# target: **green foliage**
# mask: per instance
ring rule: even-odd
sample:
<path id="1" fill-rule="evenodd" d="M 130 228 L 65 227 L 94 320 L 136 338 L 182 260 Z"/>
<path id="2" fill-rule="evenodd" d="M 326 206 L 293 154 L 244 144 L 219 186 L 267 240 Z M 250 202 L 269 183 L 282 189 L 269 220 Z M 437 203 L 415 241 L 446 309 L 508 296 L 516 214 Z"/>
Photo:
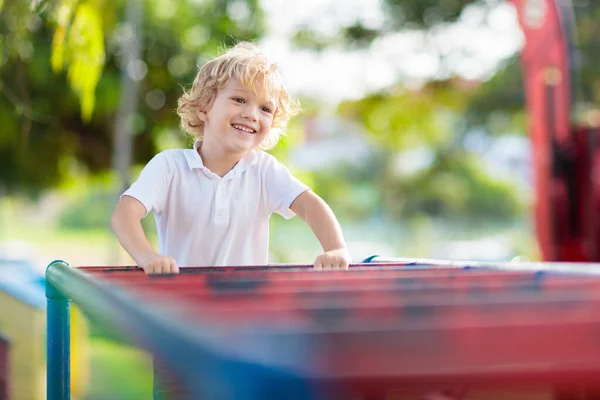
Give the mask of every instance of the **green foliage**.
<path id="1" fill-rule="evenodd" d="M 74 201 L 66 207 L 64 212 L 59 216 L 58 223 L 58 228 L 73 230 L 81 229 L 108 228 L 108 222 L 116 201 L 116 197 L 114 193 L 99 188 L 95 188 L 80 199 Z"/>
<path id="2" fill-rule="evenodd" d="M 384 174 L 387 164 L 386 153 L 373 155 L 366 163 L 359 165 L 351 165 L 341 164 L 327 170 L 313 173 L 312 189 L 330 204 L 340 218 L 347 220 L 361 220 L 372 216 L 380 211 L 384 205 L 382 196 L 383 192 L 382 187 Z"/>
<path id="3" fill-rule="evenodd" d="M 383 144 L 386 149 L 398 151 L 415 146 L 438 146 L 450 142 L 454 135 L 454 131 L 468 104 L 469 94 L 458 90 L 455 86 L 453 81 L 432 82 L 422 89 L 413 91 L 402 89 L 392 90 L 388 93 L 377 93 L 357 101 L 344 102 L 339 107 L 340 116 L 357 121 L 367 130 L 374 141 Z"/>
<path id="4" fill-rule="evenodd" d="M 349 220 L 356 219 L 363 219 L 370 216 L 378 207 L 380 195 L 375 185 L 363 182 L 356 182 L 350 181 L 332 171 L 328 171 L 320 174 L 315 174 L 315 183 L 312 188 L 333 207 L 339 217 Z M 341 168 L 335 170 L 341 172 Z"/>
<path id="5" fill-rule="evenodd" d="M 67 178 L 71 169 L 63 167 L 74 161 L 81 164 L 88 174 L 101 173 L 111 169 L 115 120 L 121 94 L 120 80 L 123 69 L 123 50 L 132 33 L 124 18 L 126 0 L 49 0 L 45 1 L 7 1 L 0 10 L 0 123 L 3 128 L 0 132 L 0 188 L 8 193 L 21 192 L 34 194 L 59 184 Z M 142 0 L 144 19 L 139 34 L 141 46 L 140 74 L 137 115 L 129 123 L 135 126 L 133 163 L 144 164 L 159 150 L 163 135 L 178 131 L 178 118 L 175 112 L 177 99 L 182 93 L 181 86 L 190 87 L 198 66 L 224 46 L 239 40 L 257 40 L 264 32 L 264 18 L 258 0 L 179 2 L 156 0 Z M 182 133 L 178 139 L 181 144 L 187 144 L 188 139 Z"/>
<path id="6" fill-rule="evenodd" d="M 104 1 L 94 0 L 87 1 L 63 0 L 56 11 L 56 20 L 57 24 L 52 45 L 52 51 L 51 64 L 54 72 L 60 72 L 68 64 L 68 77 L 70 85 L 81 101 L 81 113 L 83 120 L 87 122 L 91 119 L 95 101 L 95 89 L 100 77 L 105 61 L 104 35 L 101 11 Z"/>
<path id="7" fill-rule="evenodd" d="M 293 39 L 295 46 L 321 51 L 332 45 L 340 45 L 349 48 L 359 48 L 369 46 L 378 38 L 404 30 L 422 30 L 426 31 L 444 24 L 450 24 L 457 21 L 465 7 L 472 5 L 476 5 L 485 9 L 489 9 L 506 0 L 385 0 L 381 2 L 385 18 L 380 27 L 366 26 L 362 21 L 358 20 L 342 27 L 339 32 L 329 33 L 325 35 L 319 32 L 318 28 L 306 27 L 300 28 Z"/>
<path id="8" fill-rule="evenodd" d="M 292 43 L 299 48 L 307 48 L 319 52 L 323 51 L 341 41 L 342 39 L 340 35 L 326 37 L 318 33 L 313 29 L 306 27 L 297 30 L 292 37 Z"/>
<path id="9" fill-rule="evenodd" d="M 489 134 L 496 135 L 508 132 L 526 134 L 527 130 L 525 118 L 525 95 L 523 87 L 523 77 L 522 68 L 517 55 L 506 61 L 506 65 L 502 68 L 489 80 L 479 86 L 472 96 L 465 111 L 465 119 L 470 127 L 483 127 Z"/>
<path id="10" fill-rule="evenodd" d="M 385 168 L 373 169 L 372 180 L 383 196 L 382 205 L 393 218 L 402 219 L 420 215 L 459 219 L 494 218 L 514 218 L 523 212 L 523 205 L 512 185 L 485 173 L 481 162 L 464 150 L 463 136 L 473 127 L 482 127 L 485 131 L 497 121 L 495 127 L 498 132 L 505 132 L 511 127 L 523 128 L 511 119 L 511 114 L 502 111 L 499 104 L 509 91 L 503 92 L 494 90 L 498 82 L 492 81 L 489 88 L 487 84 L 474 84 L 457 79 L 444 81 L 430 82 L 419 90 L 390 89 L 387 93 L 378 93 L 359 100 L 342 103 L 339 108 L 340 115 L 359 122 L 373 141 L 383 148 L 387 156 L 383 156 Z M 432 165 L 411 176 L 398 176 L 394 171 L 393 163 L 394 155 L 415 148 L 430 148 L 435 155 Z M 485 100 L 485 93 L 497 94 L 489 104 Z"/>
<path id="11" fill-rule="evenodd" d="M 503 219 L 509 220 L 518 216 L 523 210 L 523 204 L 510 183 L 498 179 L 487 174 L 477 160 L 466 154 L 454 154 L 450 156 L 446 154 L 439 154 L 432 166 L 409 178 L 398 178 L 389 173 L 383 187 L 388 210 L 397 218 L 403 218 L 415 215 L 426 214 L 431 216 L 458 219 L 475 219 L 480 218 Z"/>
<path id="12" fill-rule="evenodd" d="M 90 184 L 86 185 L 80 182 L 76 183 L 77 188 L 65 207 L 58 217 L 57 222 L 57 228 L 62 231 L 83 231 L 104 230 L 109 229 L 109 222 L 115 206 L 121 193 L 117 193 L 111 189 L 109 181 L 96 180 Z M 156 236 L 156 228 L 154 218 L 150 215 L 142 220 L 142 224 L 148 237 L 152 238 Z"/>
<path id="13" fill-rule="evenodd" d="M 575 12 L 576 24 L 574 33 L 576 42 L 579 49 L 579 58 L 576 63 L 579 67 L 579 73 L 574 76 L 575 80 L 574 85 L 574 97 L 577 102 L 592 104 L 592 112 L 600 102 L 600 71 L 597 66 L 600 62 L 600 36 L 598 32 L 600 16 L 600 2 L 596 1 L 581 1 L 573 0 L 573 4 Z M 586 124 L 592 123 L 596 125 L 600 124 L 597 118 L 590 121 L 590 118 L 585 115 L 576 116 Z"/>
<path id="14" fill-rule="evenodd" d="M 146 399 L 152 397 L 152 385 L 153 375 L 151 357 L 137 348 L 115 341 L 102 338 L 92 338 L 89 345 L 90 355 L 91 374 L 92 378 L 87 398 L 93 400 L 116 398 L 123 400 Z"/>
<path id="15" fill-rule="evenodd" d="M 391 26 L 395 29 L 406 27 L 424 29 L 428 29 L 436 25 L 443 23 L 451 23 L 456 21 L 465 7 L 470 4 L 475 3 L 483 4 L 489 6 L 496 4 L 504 0 L 488 0 L 484 1 L 470 0 L 447 0 L 443 1 L 435 0 L 384 0 L 384 7 L 387 13 Z"/>

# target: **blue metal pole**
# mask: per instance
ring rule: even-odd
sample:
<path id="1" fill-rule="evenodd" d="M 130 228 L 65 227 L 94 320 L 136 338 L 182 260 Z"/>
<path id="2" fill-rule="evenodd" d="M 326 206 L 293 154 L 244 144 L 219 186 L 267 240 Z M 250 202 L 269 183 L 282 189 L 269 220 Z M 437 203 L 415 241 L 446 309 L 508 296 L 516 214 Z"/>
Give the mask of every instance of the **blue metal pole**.
<path id="1" fill-rule="evenodd" d="M 70 301 L 46 279 L 47 315 L 47 400 L 70 400 Z M 46 274 L 57 263 L 67 264 L 62 261 L 54 261 L 47 267 Z"/>

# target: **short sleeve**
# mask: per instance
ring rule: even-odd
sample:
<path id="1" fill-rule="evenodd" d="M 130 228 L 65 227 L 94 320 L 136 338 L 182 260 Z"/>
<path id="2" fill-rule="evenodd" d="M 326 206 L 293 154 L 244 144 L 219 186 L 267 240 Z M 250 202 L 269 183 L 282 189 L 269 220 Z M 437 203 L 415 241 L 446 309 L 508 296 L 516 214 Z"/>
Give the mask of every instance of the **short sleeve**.
<path id="1" fill-rule="evenodd" d="M 274 157 L 271 156 L 265 172 L 265 185 L 266 189 L 267 205 L 270 212 L 275 212 L 287 219 L 291 218 L 296 215 L 291 211 L 290 206 L 295 199 L 301 194 L 310 188 L 293 176 L 286 167 L 277 161 Z"/>
<path id="2" fill-rule="evenodd" d="M 121 197 L 126 195 L 135 198 L 145 206 L 146 210 L 145 216 L 152 212 L 159 215 L 165 207 L 171 172 L 169 167 L 168 156 L 167 152 L 162 152 L 153 157 L 146 165 L 141 172 L 137 180 L 123 193 Z"/>

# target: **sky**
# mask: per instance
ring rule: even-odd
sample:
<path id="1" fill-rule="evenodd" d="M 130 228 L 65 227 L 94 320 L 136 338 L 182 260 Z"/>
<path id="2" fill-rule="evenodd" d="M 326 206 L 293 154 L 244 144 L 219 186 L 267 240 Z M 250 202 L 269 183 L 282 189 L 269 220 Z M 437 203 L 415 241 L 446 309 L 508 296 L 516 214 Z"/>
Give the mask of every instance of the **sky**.
<path id="1" fill-rule="evenodd" d="M 516 53 L 522 47 L 523 41 L 514 6 L 508 2 L 500 4 L 487 13 L 476 6 L 469 6 L 463 11 L 459 23 L 439 29 L 428 37 L 422 32 L 401 32 L 376 40 L 370 48 L 352 52 L 342 49 L 330 49 L 320 54 L 305 50 L 294 49 L 289 40 L 296 28 L 308 26 L 326 34 L 335 32 L 339 27 L 359 20 L 368 27 L 378 27 L 385 17 L 378 0 L 304 0 L 300 2 L 291 2 L 287 0 L 261 0 L 268 19 L 269 32 L 259 44 L 263 52 L 278 63 L 290 92 L 295 95 L 304 95 L 318 98 L 326 104 L 333 105 L 344 99 L 356 99 L 400 81 L 408 87 L 417 86 L 432 78 L 441 78 L 456 74 L 468 79 L 486 79 L 492 76 L 502 62 Z M 436 47 L 448 56 L 448 62 L 442 65 L 435 51 Z"/>

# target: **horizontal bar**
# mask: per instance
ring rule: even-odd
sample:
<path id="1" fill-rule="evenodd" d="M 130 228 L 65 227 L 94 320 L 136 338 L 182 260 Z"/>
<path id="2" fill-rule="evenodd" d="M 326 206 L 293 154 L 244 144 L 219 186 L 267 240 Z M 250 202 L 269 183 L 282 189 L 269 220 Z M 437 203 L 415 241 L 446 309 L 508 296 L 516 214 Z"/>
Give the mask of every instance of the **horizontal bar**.
<path id="1" fill-rule="evenodd" d="M 397 263 L 401 264 L 403 263 L 410 264 L 417 267 L 456 268 L 466 268 L 464 267 L 494 269 L 508 271 L 546 271 L 577 274 L 600 275 L 600 263 L 553 262 L 512 262 L 479 261 L 457 260 L 444 260 L 436 259 L 375 256 L 368 259 L 375 265 L 385 265 Z"/>
<path id="2" fill-rule="evenodd" d="M 99 322 L 119 335 L 123 339 L 150 352 L 188 388 L 190 398 L 212 398 L 215 393 L 219 393 L 219 398 L 252 400 L 279 397 L 285 392 L 294 399 L 302 400 L 316 397 L 309 395 L 309 389 L 301 378 L 286 370 L 267 365 L 263 358 L 262 363 L 247 358 L 239 359 L 224 351 L 225 346 L 215 347 L 207 338 L 218 343 L 219 335 L 206 326 L 201 329 L 184 321 L 176 319 L 152 307 L 142 306 L 136 298 L 132 297 L 115 287 L 96 281 L 80 270 L 70 267 L 66 262 L 56 261 L 49 265 L 46 272 L 47 284 L 77 304 L 85 315 Z"/>
<path id="3" fill-rule="evenodd" d="M 119 284 L 123 287 L 131 287 L 148 288 L 180 291 L 190 289 L 196 292 L 221 293 L 225 294 L 238 292 L 244 294 L 269 290 L 288 291 L 332 291 L 370 288 L 374 290 L 385 287 L 407 290 L 425 290 L 431 287 L 469 285 L 473 286 L 500 285 L 518 285 L 539 288 L 548 278 L 531 275 L 518 274 L 490 275 L 472 274 L 454 277 L 449 275 L 441 274 L 437 276 L 401 276 L 385 274 L 354 275 L 350 273 L 338 275 L 333 271 L 328 279 L 322 274 L 310 280 L 310 274 L 306 276 L 293 275 L 288 279 L 281 279 L 277 276 L 263 275 L 223 275 L 179 276 L 163 279 L 159 279 L 143 276 L 110 276 L 100 275 L 96 278 Z M 566 282 L 583 281 L 582 277 L 559 278 Z M 587 284 L 591 285 L 600 283 L 600 279 L 596 280 L 585 277 Z"/>
<path id="4" fill-rule="evenodd" d="M 185 287 L 166 285 L 122 285 L 131 291 L 142 296 L 159 300 L 164 296 L 174 296 L 184 301 L 192 302 L 199 307 L 212 308 L 226 307 L 230 304 L 241 308 L 255 304 L 268 308 L 311 308 L 311 305 L 330 304 L 342 304 L 346 307 L 359 307 L 372 303 L 391 304 L 399 307 L 405 304 L 419 305 L 436 304 L 446 305 L 458 301 L 476 308 L 484 306 L 492 302 L 507 304 L 558 302 L 591 302 L 600 301 L 600 284 L 591 285 L 585 282 L 578 282 L 574 285 L 520 285 L 476 286 L 464 285 L 442 286 L 427 288 L 410 288 L 406 289 L 401 286 L 383 285 L 360 288 L 355 286 L 333 290 L 294 290 L 290 287 L 285 290 L 270 290 L 260 289 L 239 291 L 207 292 L 201 288 Z"/>
<path id="5" fill-rule="evenodd" d="M 310 280 L 309 276 L 303 277 L 295 276 L 288 280 L 273 279 L 269 276 L 218 276 L 206 275 L 192 279 L 182 278 L 160 280 L 144 277 L 115 277 L 100 276 L 108 281 L 133 290 L 145 290 L 173 292 L 180 294 L 190 293 L 199 296 L 213 297 L 234 296 L 256 296 L 284 294 L 311 293 L 345 294 L 378 291 L 393 291 L 401 293 L 419 292 L 430 293 L 461 291 L 468 291 L 474 294 L 489 291 L 553 291 L 574 288 L 599 291 L 600 287 L 600 279 L 578 275 L 572 276 L 549 274 L 544 275 L 527 273 L 480 274 L 470 273 L 461 276 L 441 274 L 428 276 L 414 275 L 403 277 L 375 273 L 361 276 L 347 274 L 346 279 L 320 279 Z"/>
<path id="6" fill-rule="evenodd" d="M 313 264 L 268 264 L 266 265 L 246 265 L 224 266 L 188 266 L 180 268 L 180 274 L 198 274 L 214 272 L 260 271 L 277 272 L 311 270 L 323 270 L 325 269 L 315 268 Z M 143 272 L 142 269 L 136 266 L 83 266 L 79 267 L 92 272 L 104 272 L 108 273 L 115 272 Z M 411 266 L 412 262 L 403 263 L 399 262 L 374 264 L 375 263 L 358 263 L 350 264 L 348 269 L 372 269 L 384 267 L 404 267 Z"/>
<path id="7" fill-rule="evenodd" d="M 525 285 L 498 286 L 496 290 L 479 286 L 464 286 L 459 290 L 454 286 L 429 287 L 429 291 L 413 287 L 401 290 L 393 287 L 350 287 L 343 291 L 341 286 L 334 292 L 295 291 L 291 287 L 281 291 L 272 290 L 266 291 L 256 290 L 207 293 L 198 288 L 198 293 L 194 293 L 194 288 L 180 285 L 173 281 L 148 280 L 144 285 L 127 285 L 129 290 L 150 302 L 160 303 L 170 301 L 176 302 L 182 311 L 182 317 L 204 322 L 209 321 L 220 326 L 252 326 L 267 321 L 276 321 L 280 325 L 289 325 L 300 329 L 309 325 L 318 324 L 322 328 L 345 326 L 352 324 L 368 324 L 392 320 L 399 326 L 406 324 L 452 325 L 463 326 L 466 320 L 472 325 L 486 325 L 500 317 L 507 324 L 513 324 L 525 319 L 534 319 L 541 323 L 551 320 L 567 318 L 577 313 L 591 317 L 600 315 L 598 282 L 594 279 L 547 274 L 540 277 L 533 286 L 528 280 Z M 479 275 L 475 274 L 461 277 L 475 278 Z M 561 285 L 562 282 L 572 282 L 572 285 Z M 464 281 L 456 279 L 453 284 Z"/>
<path id="8" fill-rule="evenodd" d="M 370 277 L 380 279 L 382 277 L 439 276 L 444 273 L 449 276 L 456 275 L 463 275 L 467 273 L 474 275 L 494 275 L 510 273 L 493 269 L 475 269 L 467 267 L 439 268 L 430 268 L 422 266 L 416 267 L 412 265 L 399 265 L 395 264 L 391 266 L 367 268 L 333 269 L 291 269 L 283 270 L 279 269 L 265 270 L 241 268 L 212 268 L 200 273 L 160 274 L 145 275 L 141 269 L 119 269 L 105 268 L 101 269 L 86 267 L 77 267 L 87 273 L 101 276 L 111 279 L 122 277 L 129 279 L 143 279 L 147 277 L 160 280 L 169 279 L 183 279 L 187 281 L 202 280 L 209 276 L 224 276 L 228 277 L 247 276 L 267 276 L 271 279 L 289 280 L 304 279 L 330 279 L 337 277 L 344 279 L 351 277 Z M 514 275 L 532 275 L 533 271 L 509 271 Z"/>
<path id="9" fill-rule="evenodd" d="M 381 321 L 395 321 L 397 326 L 401 327 L 408 324 L 416 324 L 432 326 L 464 326 L 465 322 L 472 326 L 482 326 L 499 319 L 506 325 L 532 320 L 542 323 L 562 319 L 566 320 L 574 316 L 581 316 L 600 320 L 600 299 L 580 300 L 573 297 L 564 299 L 560 298 L 540 299 L 536 301 L 504 301 L 506 300 L 474 302 L 470 299 L 462 299 L 448 298 L 447 303 L 430 301 L 401 301 L 397 303 L 386 301 L 344 301 L 338 298 L 329 302 L 317 300 L 313 302 L 284 302 L 267 305 L 260 301 L 252 301 L 201 303 L 187 301 L 186 308 L 190 311 L 185 315 L 200 322 L 209 321 L 218 324 L 235 326 L 244 323 L 258 325 L 266 321 L 272 321 L 271 325 L 293 324 L 300 327 L 304 326 L 317 325 L 324 329 L 355 324 L 369 325 Z M 188 299 L 182 299 L 182 304 Z"/>
<path id="10" fill-rule="evenodd" d="M 350 264 L 350 269 L 356 269 L 402 268 L 406 269 L 435 268 L 453 269 L 468 268 L 480 268 L 510 271 L 546 271 L 593 275 L 600 275 L 600 263 L 549 262 L 531 262 L 495 261 L 450 260 L 419 258 L 411 258 L 376 256 L 371 256 L 361 263 Z M 315 269 L 312 264 L 274 264 L 270 265 L 248 266 L 182 267 L 181 274 L 200 274 L 208 272 L 233 272 L 242 270 L 251 271 L 294 271 Z M 110 272 L 136 271 L 143 272 L 140 268 L 133 266 L 112 267 L 90 266 L 85 268 L 93 272 L 99 271 Z"/>

